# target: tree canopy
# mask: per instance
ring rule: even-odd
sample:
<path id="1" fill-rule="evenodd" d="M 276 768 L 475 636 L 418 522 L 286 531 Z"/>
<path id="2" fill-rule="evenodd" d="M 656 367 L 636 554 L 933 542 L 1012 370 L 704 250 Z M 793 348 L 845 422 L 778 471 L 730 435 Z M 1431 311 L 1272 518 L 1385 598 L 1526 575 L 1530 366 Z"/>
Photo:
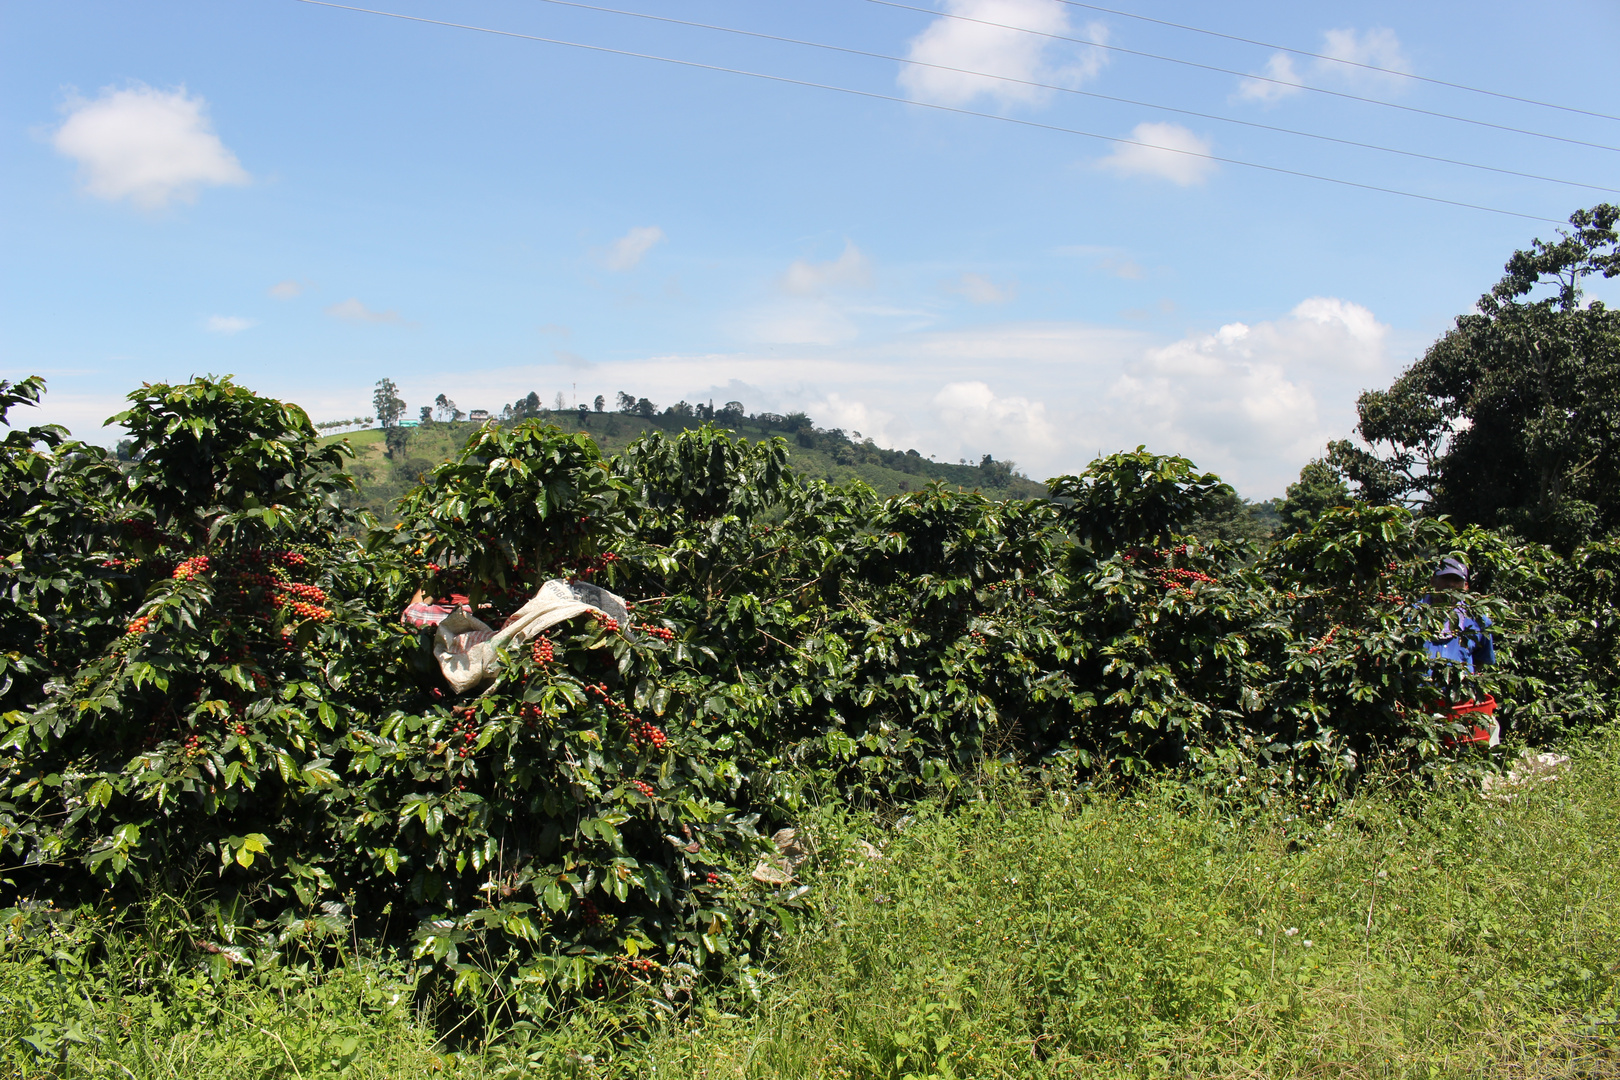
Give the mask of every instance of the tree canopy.
<path id="1" fill-rule="evenodd" d="M 1502 279 L 1387 389 L 1365 392 L 1358 401 L 1358 432 L 1372 451 L 1346 441 L 1333 444 L 1330 457 L 1359 487 L 1361 498 L 1373 502 L 1401 501 L 1472 524 L 1505 528 L 1565 548 L 1620 527 L 1620 316 L 1599 301 L 1585 302 L 1582 283 L 1594 273 L 1610 279 L 1620 273 L 1620 208 L 1605 204 L 1574 213 L 1556 241 L 1537 240 L 1508 259 Z"/>

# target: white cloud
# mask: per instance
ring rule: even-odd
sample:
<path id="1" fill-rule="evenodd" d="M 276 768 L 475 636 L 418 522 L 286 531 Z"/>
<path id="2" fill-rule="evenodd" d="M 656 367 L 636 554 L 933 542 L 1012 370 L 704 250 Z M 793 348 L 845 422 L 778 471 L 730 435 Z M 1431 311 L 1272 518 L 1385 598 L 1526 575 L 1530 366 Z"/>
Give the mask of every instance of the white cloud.
<path id="1" fill-rule="evenodd" d="M 211 332 L 230 336 L 257 325 L 258 320 L 244 317 L 215 315 L 209 318 L 206 323 L 206 329 Z"/>
<path id="2" fill-rule="evenodd" d="M 976 381 L 948 383 L 934 395 L 931 405 L 939 423 L 956 437 L 962 455 L 974 459 L 973 450 L 979 448 L 1003 459 L 1017 460 L 1028 450 L 1045 450 L 1061 442 L 1046 415 L 1045 403 L 1014 395 L 998 396 L 986 382 Z"/>
<path id="3" fill-rule="evenodd" d="M 158 209 L 175 200 L 191 202 L 202 185 L 247 184 L 251 178 L 211 128 L 203 98 L 188 95 L 183 87 L 166 93 L 143 85 L 121 90 L 106 89 L 96 101 L 77 101 L 52 139 L 55 149 L 79 163 L 84 189 L 94 196 L 114 201 L 126 198 L 146 209 Z"/>
<path id="4" fill-rule="evenodd" d="M 271 297 L 282 300 L 289 300 L 299 297 L 307 288 L 305 283 L 291 279 L 279 282 L 267 291 Z"/>
<path id="5" fill-rule="evenodd" d="M 356 298 L 350 298 L 341 302 L 328 306 L 325 310 L 328 315 L 345 321 L 361 323 L 390 324 L 407 325 L 396 309 L 381 311 L 372 310 Z"/>
<path id="6" fill-rule="evenodd" d="M 1120 143 L 1108 157 L 1101 159 L 1099 165 L 1122 176 L 1155 176 L 1183 187 L 1201 183 L 1216 170 L 1218 164 L 1207 157 L 1212 148 L 1211 142 L 1180 125 L 1172 123 L 1141 123 L 1131 131 L 1131 143 Z"/>
<path id="7" fill-rule="evenodd" d="M 1375 28 L 1364 31 L 1343 28 L 1325 31 L 1319 57 L 1313 60 L 1309 70 L 1314 83 L 1335 83 L 1360 89 L 1393 93 L 1403 89 L 1406 81 L 1398 73 L 1411 73 L 1412 66 L 1395 33 L 1387 28 Z M 1269 79 L 1249 78 L 1241 80 L 1235 97 L 1240 100 L 1271 104 L 1297 93 L 1305 82 L 1295 69 L 1293 58 L 1288 53 L 1276 52 L 1268 60 L 1263 74 Z M 1386 70 L 1374 72 L 1361 64 Z"/>
<path id="8" fill-rule="evenodd" d="M 612 243 L 603 255 L 603 263 L 610 270 L 622 272 L 634 269 L 654 246 L 665 239 L 665 232 L 658 226 L 632 227 L 626 234 Z"/>
<path id="9" fill-rule="evenodd" d="M 894 419 L 892 412 L 837 392 L 829 392 L 823 397 L 808 403 L 805 410 L 821 428 L 842 429 L 852 437 L 858 432 L 865 438 L 872 438 L 875 442 Z"/>
<path id="10" fill-rule="evenodd" d="M 946 284 L 947 290 L 963 296 L 974 304 L 1002 304 L 1011 301 L 1016 295 L 1016 282 L 998 284 L 983 275 L 969 272 Z"/>
<path id="11" fill-rule="evenodd" d="M 783 290 L 790 294 L 806 296 L 818 295 L 834 289 L 870 287 L 872 280 L 870 262 L 852 242 L 846 240 L 844 250 L 836 260 L 814 263 L 804 260 L 796 260 L 789 267 L 780 283 Z"/>
<path id="12" fill-rule="evenodd" d="M 1353 28 L 1328 30 L 1324 35 L 1323 55 L 1345 63 L 1319 60 L 1314 67 L 1324 74 L 1335 74 L 1352 83 L 1379 86 L 1390 89 L 1402 87 L 1406 80 L 1391 72 L 1411 73 L 1412 67 L 1395 33 L 1387 28 L 1375 28 L 1359 33 Z M 1387 72 L 1370 71 L 1353 65 L 1358 64 L 1388 69 Z"/>
<path id="13" fill-rule="evenodd" d="M 1035 82 L 1074 87 L 1096 76 L 1107 60 L 1103 50 L 1083 45 L 1072 45 L 1039 35 L 1082 36 L 1098 44 L 1107 42 L 1106 26 L 1092 22 L 1078 35 L 1069 24 L 1067 9 L 1056 0 L 947 0 L 946 12 L 962 18 L 939 17 L 911 42 L 907 57 L 919 63 L 903 65 L 898 80 L 905 93 L 914 100 L 961 107 L 984 95 L 1001 106 L 1041 104 L 1051 92 L 1025 83 Z"/>
<path id="14" fill-rule="evenodd" d="M 1294 67 L 1293 60 L 1290 54 L 1279 52 L 1270 56 L 1263 73 L 1266 79 L 1250 78 L 1241 81 L 1236 97 L 1241 100 L 1270 104 L 1299 92 L 1302 82 Z"/>
<path id="15" fill-rule="evenodd" d="M 1301 465 L 1331 438 L 1348 436 L 1354 421 L 1353 403 L 1359 389 L 1384 381 L 1390 372 L 1387 328 L 1367 308 L 1338 298 L 1316 297 L 1301 302 L 1285 318 L 1253 324 L 1233 323 L 1148 351 L 1124 368 L 1110 389 L 1116 429 L 1134 431 L 1151 445 L 1182 454 L 1250 486 L 1278 494 Z"/>

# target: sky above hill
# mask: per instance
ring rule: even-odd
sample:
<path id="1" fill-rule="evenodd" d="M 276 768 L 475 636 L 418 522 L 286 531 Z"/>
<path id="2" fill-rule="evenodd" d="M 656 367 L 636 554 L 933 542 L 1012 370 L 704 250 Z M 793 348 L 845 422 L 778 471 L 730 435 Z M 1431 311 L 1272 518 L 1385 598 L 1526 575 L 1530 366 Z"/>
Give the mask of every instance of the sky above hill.
<path id="1" fill-rule="evenodd" d="M 1056 0 L 617 0 L 620 10 L 751 32 L 752 36 L 539 0 L 399 0 L 372 10 L 506 31 L 498 34 L 293 0 L 140 4 L 4 0 L 0 15 L 0 378 L 45 375 L 47 403 L 12 420 L 61 422 L 96 442 L 117 437 L 101 424 L 139 383 L 230 373 L 254 389 L 301 402 L 317 422 L 369 413 L 373 383 L 392 377 L 413 414 L 440 394 L 491 411 L 531 391 L 572 404 L 625 391 L 666 403 L 741 400 L 750 411 L 807 411 L 818 423 L 947 460 L 1010 457 L 1036 479 L 1081 469 L 1096 453 L 1135 447 L 1186 454 L 1256 498 L 1277 495 L 1327 440 L 1350 434 L 1358 392 L 1386 384 L 1498 278 L 1506 257 L 1581 207 L 1619 199 L 1620 182 L 1620 122 L 1404 77 L 1394 71 L 1620 117 L 1620 82 L 1612 75 L 1620 8 L 1595 0 L 1560 5 L 1557 19 L 1508 3 L 1104 3 L 1113 13 Z M 1591 293 L 1620 302 L 1619 281 Z"/>

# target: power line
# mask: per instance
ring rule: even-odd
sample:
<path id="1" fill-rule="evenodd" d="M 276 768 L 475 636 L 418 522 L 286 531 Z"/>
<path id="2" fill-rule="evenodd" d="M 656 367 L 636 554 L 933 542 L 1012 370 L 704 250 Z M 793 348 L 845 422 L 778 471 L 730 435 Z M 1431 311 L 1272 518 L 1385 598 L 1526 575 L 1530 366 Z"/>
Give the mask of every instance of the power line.
<path id="1" fill-rule="evenodd" d="M 1367 63 L 1266 42 L 1259 40 L 1083 2 L 1079 0 L 1056 0 L 1066 5 L 1238 42 L 1355 67 L 1367 70 L 1536 106 L 1605 119 L 1620 121 L 1620 116 L 1499 92 Z"/>
<path id="2" fill-rule="evenodd" d="M 612 14 L 801 46 L 984 78 L 1144 108 L 1157 110 L 1295 136 L 1517 177 L 1605 192 L 1620 193 L 1620 188 L 1558 178 L 1386 146 L 1172 106 L 1152 103 L 1065 86 L 994 74 L 837 45 L 749 30 L 597 5 L 577 0 L 543 0 L 554 5 Z"/>
<path id="3" fill-rule="evenodd" d="M 446 27 L 638 59 L 651 60 L 689 68 L 745 76 L 771 82 L 832 91 L 853 96 L 1008 123 L 1020 126 L 1164 152 L 1358 189 L 1401 196 L 1423 201 L 1560 225 L 1567 222 L 1542 216 L 1270 165 L 1112 136 L 1025 119 L 903 98 L 897 96 L 778 75 L 524 33 L 336 3 L 331 0 L 293 0 L 300 3 L 430 25 Z"/>
<path id="4" fill-rule="evenodd" d="M 1204 70 L 1379 106 L 1483 127 L 1614 152 L 1620 152 L 1620 147 L 1595 143 L 1387 101 L 1225 68 L 1213 65 L 1052 33 L 921 7 L 892 0 L 866 0 L 871 3 L 919 13 L 938 18 L 946 18 L 1009 30 Z"/>

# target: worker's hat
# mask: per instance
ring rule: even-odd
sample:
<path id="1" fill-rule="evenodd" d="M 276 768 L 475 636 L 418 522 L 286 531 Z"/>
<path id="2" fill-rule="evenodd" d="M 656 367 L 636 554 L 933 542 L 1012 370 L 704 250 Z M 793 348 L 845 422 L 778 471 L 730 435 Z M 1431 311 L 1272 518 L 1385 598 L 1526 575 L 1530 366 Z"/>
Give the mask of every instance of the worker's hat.
<path id="1" fill-rule="evenodd" d="M 1448 557 L 1441 560 L 1434 573 L 1434 577 L 1451 576 L 1459 577 L 1466 582 L 1469 578 L 1469 570 L 1466 564 L 1457 558 Z"/>

